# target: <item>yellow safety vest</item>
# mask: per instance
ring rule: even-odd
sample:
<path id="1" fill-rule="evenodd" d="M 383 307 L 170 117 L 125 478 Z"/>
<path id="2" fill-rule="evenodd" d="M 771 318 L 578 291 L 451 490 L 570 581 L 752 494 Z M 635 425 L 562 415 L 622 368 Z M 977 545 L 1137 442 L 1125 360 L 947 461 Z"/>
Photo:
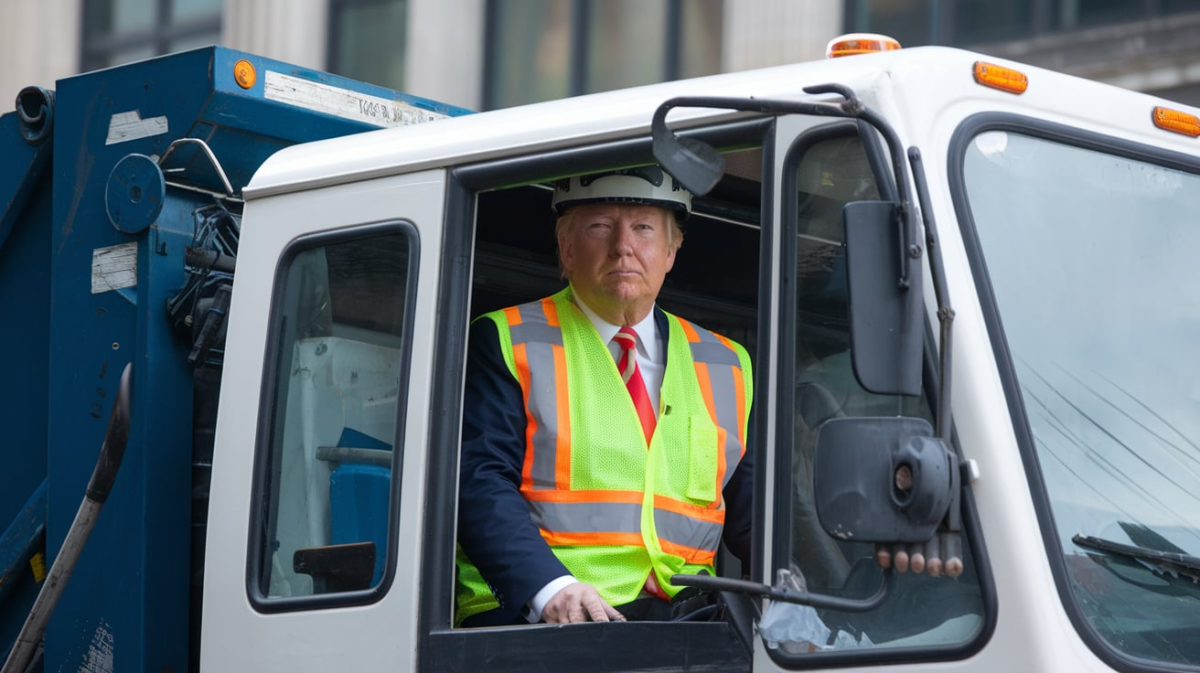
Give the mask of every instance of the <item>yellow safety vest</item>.
<path id="1" fill-rule="evenodd" d="M 595 586 L 604 600 L 619 606 L 637 598 L 651 570 L 668 596 L 682 589 L 668 583 L 672 575 L 712 569 L 726 513 L 721 493 L 743 455 L 752 391 L 750 357 L 740 345 L 668 313 L 668 362 L 662 383 L 656 428 L 648 446 L 630 397 L 608 349 L 587 317 L 573 303 L 570 287 L 549 298 L 483 315 L 496 323 L 505 361 L 522 390 L 528 422 L 520 491 L 541 534 L 574 577 Z M 499 606 L 487 586 L 461 550 L 459 554 L 458 620 Z"/>

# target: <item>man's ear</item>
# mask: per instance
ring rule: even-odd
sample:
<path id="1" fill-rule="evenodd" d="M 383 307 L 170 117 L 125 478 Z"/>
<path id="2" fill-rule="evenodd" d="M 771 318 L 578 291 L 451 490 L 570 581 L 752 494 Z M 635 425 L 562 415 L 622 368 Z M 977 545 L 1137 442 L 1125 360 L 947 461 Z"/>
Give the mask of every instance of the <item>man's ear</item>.
<path id="1" fill-rule="evenodd" d="M 670 272 L 673 266 L 678 248 L 676 245 L 669 245 L 667 249 L 666 258 L 666 266 L 665 271 Z"/>

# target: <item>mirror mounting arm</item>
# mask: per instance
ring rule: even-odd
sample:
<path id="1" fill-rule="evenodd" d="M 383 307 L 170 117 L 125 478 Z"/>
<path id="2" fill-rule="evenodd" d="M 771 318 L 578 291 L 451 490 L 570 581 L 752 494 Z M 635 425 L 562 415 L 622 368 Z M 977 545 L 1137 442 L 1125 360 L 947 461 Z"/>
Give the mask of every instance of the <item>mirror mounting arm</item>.
<path id="1" fill-rule="evenodd" d="M 661 104 L 654 113 L 651 125 L 653 154 L 661 166 L 694 194 L 701 196 L 708 193 L 720 179 L 724 170 L 724 158 L 711 146 L 691 138 L 680 138 L 666 126 L 666 117 L 670 110 L 677 107 L 707 108 L 771 114 L 793 114 L 861 119 L 879 132 L 887 143 L 899 194 L 898 215 L 901 227 L 900 276 L 897 282 L 900 288 L 906 290 L 910 287 L 906 257 L 918 259 L 924 253 L 916 232 L 916 222 L 903 147 L 896 132 L 887 121 L 862 103 L 850 88 L 840 84 L 830 83 L 806 87 L 802 90 L 809 94 L 835 94 L 842 97 L 843 102 L 787 101 L 752 98 L 699 96 L 672 98 Z"/>
<path id="2" fill-rule="evenodd" d="M 944 264 L 938 242 L 938 232 L 930 201 L 929 191 L 920 150 L 915 147 L 909 147 L 908 156 L 911 166 L 926 235 L 926 246 L 930 254 L 929 263 L 932 276 L 940 330 L 939 349 L 939 367 L 937 423 L 937 434 L 947 445 L 951 446 L 952 413 L 950 401 L 952 364 L 951 353 L 952 328 L 955 312 L 950 303 L 948 284 L 946 280 Z"/>
<path id="3" fill-rule="evenodd" d="M 952 494 L 950 506 L 946 516 L 946 529 L 952 532 L 962 531 L 961 496 L 962 473 L 952 442 L 951 378 L 952 368 L 952 329 L 955 312 L 951 305 L 943 260 L 938 242 L 938 232 L 930 201 L 929 190 L 920 149 L 911 146 L 908 151 L 908 157 L 913 169 L 913 177 L 926 235 L 926 246 L 930 254 L 929 262 L 938 309 L 937 314 L 940 326 L 939 355 L 940 360 L 937 399 L 936 433 L 951 453 L 952 465 Z"/>
<path id="4" fill-rule="evenodd" d="M 754 596 L 761 596 L 776 601 L 807 605 L 815 608 L 836 610 L 847 612 L 868 612 L 882 605 L 888 596 L 893 586 L 895 578 L 892 570 L 883 570 L 883 577 L 879 589 L 870 597 L 863 599 L 846 598 L 809 592 L 798 592 L 775 588 L 755 582 L 707 575 L 674 575 L 671 579 L 672 584 L 682 586 L 692 586 L 702 589 L 733 592 Z"/>

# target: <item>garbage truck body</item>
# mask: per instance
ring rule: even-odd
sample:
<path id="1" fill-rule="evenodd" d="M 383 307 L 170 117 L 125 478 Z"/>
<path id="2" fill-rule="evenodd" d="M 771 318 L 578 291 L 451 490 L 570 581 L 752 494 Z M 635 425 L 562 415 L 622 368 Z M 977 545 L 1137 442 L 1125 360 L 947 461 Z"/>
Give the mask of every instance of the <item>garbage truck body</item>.
<path id="1" fill-rule="evenodd" d="M 1200 669 L 1200 280 L 1200 125 L 1195 108 L 960 49 L 907 49 L 687 80 L 478 113 L 229 50 L 207 48 L 65 79 L 52 92 L 27 89 L 1 123 L 0 303 L 8 364 L 0 422 L 6 433 L 0 502 L 0 648 L 14 642 L 84 496 L 122 368 L 132 362 L 131 427 L 123 464 L 46 630 L 36 666 L 48 671 L 575 670 L 579 671 L 1008 670 L 1172 671 Z M 723 552 L 708 588 L 716 610 L 680 621 L 460 628 L 454 610 L 459 453 L 468 326 L 474 317 L 560 290 L 550 203 L 553 181 L 588 172 L 657 164 L 696 193 L 684 243 L 658 304 L 747 346 L 754 362 L 755 550 L 748 565 Z M 881 570 L 875 549 L 931 553 L 928 539 L 962 562 L 961 574 Z"/>

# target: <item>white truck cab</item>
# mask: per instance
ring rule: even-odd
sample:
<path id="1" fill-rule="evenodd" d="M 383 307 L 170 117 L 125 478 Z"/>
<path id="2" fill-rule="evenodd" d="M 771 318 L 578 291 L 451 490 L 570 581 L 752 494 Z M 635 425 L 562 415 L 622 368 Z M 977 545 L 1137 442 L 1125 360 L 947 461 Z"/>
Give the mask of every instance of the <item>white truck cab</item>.
<path id="1" fill-rule="evenodd" d="M 1200 249 L 1200 148 L 1194 110 L 1112 87 L 949 48 L 918 48 L 645 86 L 297 145 L 272 155 L 247 185 L 217 424 L 204 574 L 201 666 L 208 671 L 554 670 L 781 671 L 822 668 L 969 671 L 1185 670 L 1200 667 L 1200 302 L 1195 251 Z M 456 510 L 459 448 L 468 324 L 481 313 L 552 294 L 559 288 L 549 186 L 562 176 L 658 162 L 652 121 L 661 105 L 678 97 L 658 134 L 714 148 L 723 159 L 713 188 L 698 198 L 659 305 L 746 345 L 754 361 L 755 557 L 749 568 L 724 555 L 718 574 L 781 588 L 780 570 L 803 576 L 810 593 L 866 600 L 883 584 L 888 594 L 863 612 L 806 606 L 726 589 L 716 618 L 706 621 L 456 628 L 454 617 Z M 831 474 L 835 422 L 850 431 L 863 475 L 886 472 L 912 434 L 938 438 L 942 495 L 934 526 L 961 542 L 963 571 L 957 578 L 883 572 L 875 565 L 872 522 L 836 538 L 821 524 L 846 474 Z M 854 512 L 910 516 L 899 488 L 865 479 Z M 883 204 L 872 229 L 850 229 L 847 203 Z"/>

